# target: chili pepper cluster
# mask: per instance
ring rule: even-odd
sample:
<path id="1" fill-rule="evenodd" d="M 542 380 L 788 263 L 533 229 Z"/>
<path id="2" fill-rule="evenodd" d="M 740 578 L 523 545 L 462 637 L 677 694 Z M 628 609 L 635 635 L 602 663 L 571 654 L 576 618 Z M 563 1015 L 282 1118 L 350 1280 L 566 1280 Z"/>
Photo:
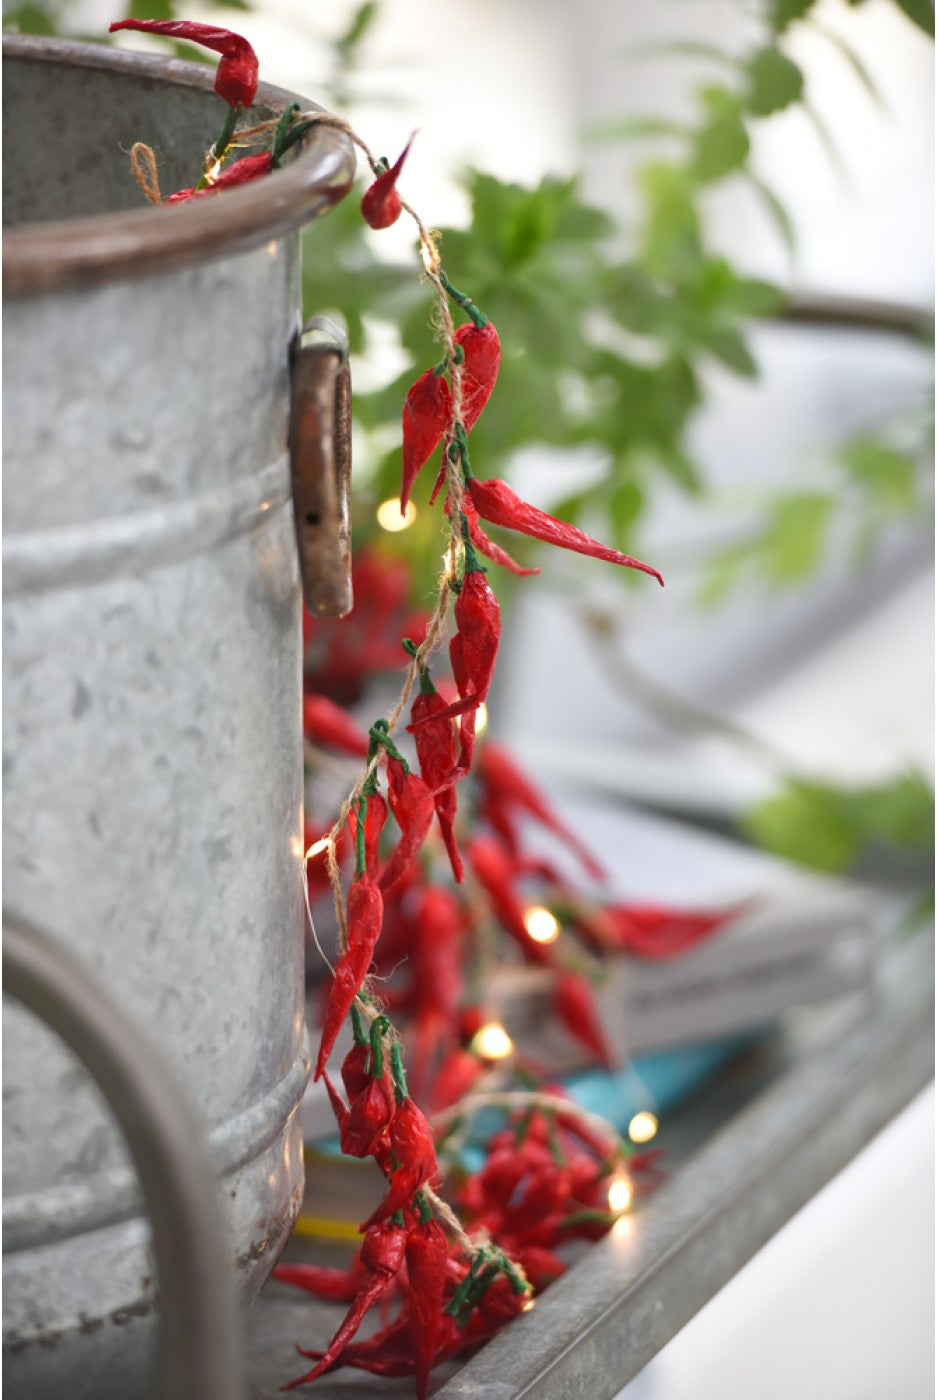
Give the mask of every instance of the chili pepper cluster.
<path id="1" fill-rule="evenodd" d="M 556 1015 L 599 1063 L 609 1061 L 592 994 L 601 954 L 617 947 L 674 952 L 716 925 L 668 921 L 667 912 L 586 903 L 545 860 L 525 852 L 522 827 L 530 820 L 560 834 L 594 881 L 602 874 L 596 862 L 505 750 L 488 740 L 475 767 L 478 715 L 492 685 L 501 639 L 501 609 L 482 559 L 518 574 L 529 574 L 485 530 L 483 522 L 661 578 L 655 569 L 524 502 L 502 479 L 479 479 L 471 464 L 469 437 L 497 383 L 502 348 L 492 319 L 448 280 L 432 237 L 397 190 L 410 142 L 394 163 L 375 158 L 342 120 L 290 107 L 277 122 L 242 124 L 257 89 L 257 56 L 243 37 L 213 26 L 184 21 L 125 19 L 111 26 L 191 40 L 221 54 L 214 88 L 229 109 L 197 182 L 164 201 L 179 204 L 275 174 L 285 154 L 318 122 L 340 126 L 365 153 L 374 176 L 361 201 L 362 216 L 373 229 L 387 228 L 406 211 L 416 222 L 426 272 L 435 291 L 444 354 L 417 377 L 402 406 L 401 511 L 405 510 L 428 460 L 441 451 L 430 503 L 442 493 L 448 533 L 447 563 L 432 614 L 409 614 L 395 636 L 408 588 L 399 565 L 395 579 L 366 552 L 356 562 L 358 605 L 347 623 L 313 627 L 303 635 L 316 684 L 306 688 L 303 716 L 307 745 L 356 759 L 364 768 L 336 820 L 306 836 L 326 849 L 323 863 L 308 862 L 310 899 L 331 890 L 338 929 L 338 951 L 324 1006 L 313 1077 L 324 1079 L 344 1153 L 376 1160 L 386 1191 L 359 1227 L 363 1238 L 355 1261 L 345 1272 L 292 1264 L 275 1270 L 280 1280 L 349 1304 L 348 1312 L 324 1351 L 299 1349 L 314 1365 L 283 1389 L 306 1385 L 338 1366 L 355 1366 L 380 1375 L 412 1375 L 421 1398 L 434 1364 L 480 1344 L 518 1313 L 565 1265 L 555 1250 L 574 1238 L 593 1238 L 611 1223 L 607 1178 L 622 1158 L 622 1143 L 589 1133 L 578 1111 L 554 1091 L 551 1112 L 530 1111 L 494 1135 L 482 1171 L 464 1181 L 457 1199 L 475 1234 L 471 1235 L 436 1193 L 441 1173 L 433 1129 L 419 1101 L 435 1109 L 458 1104 L 489 1068 L 476 1036 L 485 1013 L 485 978 L 493 928 L 503 930 L 524 958 L 550 970 Z M 360 729 L 337 704 L 359 696 L 367 676 L 396 656 L 402 639 L 409 661 L 404 691 L 393 715 Z M 550 947 L 532 935 L 526 919 L 526 887 L 533 878 L 549 888 L 571 938 Z M 396 1318 L 364 1342 L 355 1337 L 369 1309 L 396 1292 L 402 1301 Z M 386 1013 L 395 1010 L 408 1019 L 414 1092 L 408 1088 L 402 1040 Z M 330 1056 L 347 1021 L 353 1033 L 336 1085 L 329 1071 Z M 453 602 L 448 677 L 431 674 Z M 630 1175 L 652 1182 L 656 1169 L 649 1155 L 630 1161 Z M 409 757 L 392 737 L 408 706 Z M 263 147 L 233 162 L 236 149 Z M 530 1086 L 530 1066 L 515 1069 Z"/>

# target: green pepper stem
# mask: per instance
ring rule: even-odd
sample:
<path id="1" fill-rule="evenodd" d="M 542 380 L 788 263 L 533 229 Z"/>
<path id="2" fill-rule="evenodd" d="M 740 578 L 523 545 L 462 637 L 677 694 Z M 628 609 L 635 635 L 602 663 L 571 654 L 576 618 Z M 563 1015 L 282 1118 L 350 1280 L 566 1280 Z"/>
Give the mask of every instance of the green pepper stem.
<path id="1" fill-rule="evenodd" d="M 356 879 L 361 878 L 366 872 L 365 816 L 367 809 L 367 800 L 363 793 L 358 799 L 356 806 L 356 831 L 355 835 L 356 865 L 355 875 Z"/>
<path id="2" fill-rule="evenodd" d="M 224 160 L 228 150 L 238 116 L 244 110 L 240 103 L 235 107 L 229 108 L 223 127 L 212 147 L 212 158 L 217 162 Z M 209 184 L 207 173 L 203 171 L 203 173 L 195 187 L 196 191 L 206 188 Z"/>
<path id="3" fill-rule="evenodd" d="M 359 1046 L 365 1046 L 369 1043 L 368 1038 L 365 1032 L 361 1015 L 354 1001 L 350 1009 L 350 1015 L 355 1043 Z"/>
<path id="4" fill-rule="evenodd" d="M 449 295 L 469 316 L 475 326 L 480 329 L 484 328 L 488 323 L 488 319 L 469 297 L 454 287 L 441 268 L 438 273 L 441 283 Z"/>
<path id="5" fill-rule="evenodd" d="M 390 1023 L 386 1017 L 378 1016 L 372 1023 L 370 1031 L 371 1062 L 369 1072 L 373 1078 L 383 1078 L 384 1070 L 383 1037 L 389 1028 Z"/>
<path id="6" fill-rule="evenodd" d="M 393 1042 L 391 1049 L 391 1062 L 396 1102 L 399 1104 L 409 1097 L 402 1057 L 400 1042 Z"/>

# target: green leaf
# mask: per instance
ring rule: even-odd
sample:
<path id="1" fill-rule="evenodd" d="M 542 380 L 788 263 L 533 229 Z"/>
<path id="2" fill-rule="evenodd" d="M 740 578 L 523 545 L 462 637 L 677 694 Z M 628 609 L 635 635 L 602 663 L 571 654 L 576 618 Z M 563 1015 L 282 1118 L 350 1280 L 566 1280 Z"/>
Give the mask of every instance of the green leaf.
<path id="1" fill-rule="evenodd" d="M 899 7 L 909 19 L 927 34 L 934 38 L 935 34 L 935 8 L 933 0 L 897 0 Z"/>
<path id="2" fill-rule="evenodd" d="M 795 582 L 809 575 L 819 563 L 834 502 L 831 496 L 818 492 L 805 492 L 783 497 L 774 503 L 763 541 L 766 571 L 770 581 L 779 584 Z"/>
<path id="3" fill-rule="evenodd" d="M 746 101 L 747 108 L 753 115 L 764 117 L 782 110 L 801 97 L 804 86 L 803 76 L 799 67 L 776 47 L 767 47 L 754 54 L 746 65 L 747 88 Z"/>
<path id="4" fill-rule="evenodd" d="M 706 338 L 706 348 L 723 364 L 744 377 L 753 378 L 758 375 L 759 368 L 741 334 L 732 328 L 714 329 Z"/>
<path id="5" fill-rule="evenodd" d="M 744 831 L 761 846 L 776 854 L 810 868 L 832 872 L 844 872 L 852 865 L 860 848 L 861 834 L 850 798 L 836 788 L 803 780 L 790 780 L 780 791 L 746 814 L 742 823 Z"/>
<path id="6" fill-rule="evenodd" d="M 934 792 L 922 774 L 913 772 L 901 776 L 893 781 L 864 790 L 854 800 L 859 810 L 862 826 L 867 836 L 895 847 L 916 850 L 930 850 L 934 847 L 935 829 Z"/>
<path id="7" fill-rule="evenodd" d="M 855 480 L 859 482 L 875 501 L 903 513 L 914 511 L 917 503 L 916 482 L 916 464 L 912 457 L 873 439 L 857 439 L 841 447 L 839 461 Z"/>
<path id="8" fill-rule="evenodd" d="M 379 7 L 375 0 L 365 0 L 353 13 L 345 31 L 335 42 L 335 48 L 345 61 L 349 59 L 365 37 L 378 15 Z"/>
<path id="9" fill-rule="evenodd" d="M 772 0 L 769 9 L 769 21 L 773 30 L 777 33 L 781 33 L 794 21 L 803 18 L 813 7 L 815 0 Z"/>
<path id="10" fill-rule="evenodd" d="M 632 479 L 621 479 L 608 496 L 606 502 L 611 530 L 611 542 L 614 548 L 626 553 L 631 552 L 634 547 L 634 527 L 642 512 L 645 502 L 644 494 L 639 486 Z"/>
<path id="11" fill-rule="evenodd" d="M 642 258 L 652 276 L 670 277 L 685 274 L 689 267 L 696 265 L 700 257 L 700 236 L 698 215 L 693 188 L 686 168 L 672 163 L 659 162 L 647 165 L 639 173 L 638 178 L 641 191 L 646 201 L 647 209 L 642 236 Z"/>
<path id="12" fill-rule="evenodd" d="M 8 9 L 4 8 L 4 25 L 20 33 L 47 36 L 54 36 L 60 32 L 60 16 L 58 12 L 59 7 L 54 5 L 46 6 L 36 3 L 26 3 Z"/>
<path id="13" fill-rule="evenodd" d="M 702 97 L 711 114 L 710 119 L 698 129 L 693 142 L 690 160 L 690 171 L 698 183 L 711 183 L 725 177 L 743 166 L 749 153 L 749 139 L 742 117 L 741 105 L 734 95 L 723 89 L 712 88 L 704 91 Z"/>
<path id="14" fill-rule="evenodd" d="M 755 552 L 752 542 L 746 542 L 728 547 L 714 554 L 705 566 L 703 577 L 696 591 L 695 600 L 700 608 L 711 609 L 722 603 L 736 585 L 742 571 L 752 559 Z"/>

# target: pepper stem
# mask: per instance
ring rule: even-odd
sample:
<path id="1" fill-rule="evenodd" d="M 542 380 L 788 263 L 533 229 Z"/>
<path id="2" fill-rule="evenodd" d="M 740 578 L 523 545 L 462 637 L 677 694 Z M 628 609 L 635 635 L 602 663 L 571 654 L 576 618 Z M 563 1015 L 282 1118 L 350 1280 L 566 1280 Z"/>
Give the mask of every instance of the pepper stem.
<path id="1" fill-rule="evenodd" d="M 403 766 L 405 775 L 410 771 L 408 763 L 390 738 L 388 723 L 386 719 L 378 719 L 369 730 L 369 762 L 378 748 L 382 747 Z"/>
<path id="2" fill-rule="evenodd" d="M 367 808 L 367 800 L 363 793 L 358 799 L 356 806 L 356 831 L 355 835 L 356 865 L 355 875 L 356 879 L 360 878 L 365 874 L 366 864 L 365 819 Z"/>
<path id="3" fill-rule="evenodd" d="M 393 1042 L 391 1049 L 391 1063 L 396 1102 L 399 1104 L 409 1097 L 402 1057 L 400 1042 Z"/>
<path id="4" fill-rule="evenodd" d="M 379 1015 L 372 1023 L 370 1033 L 371 1062 L 369 1072 L 373 1078 L 382 1078 L 384 1073 L 383 1037 L 389 1028 L 390 1024 L 387 1018 Z"/>
<path id="5" fill-rule="evenodd" d="M 421 693 L 425 695 L 434 694 L 436 690 L 428 668 L 422 664 L 418 664 L 418 674 Z M 419 652 L 415 643 L 409 638 L 402 639 L 402 645 L 405 650 L 413 659 L 417 659 Z"/>
<path id="6" fill-rule="evenodd" d="M 354 1001 L 350 1008 L 350 1016 L 355 1043 L 359 1046 L 365 1046 L 369 1043 L 368 1038 L 365 1032 L 361 1015 Z"/>
<path id="7" fill-rule="evenodd" d="M 488 323 L 488 319 L 469 297 L 453 286 L 441 268 L 437 272 L 441 283 L 449 295 L 469 316 L 475 326 L 480 329 L 484 328 Z"/>
<path id="8" fill-rule="evenodd" d="M 223 127 L 212 147 L 211 154 L 216 163 L 222 162 L 226 157 L 237 119 L 243 109 L 240 103 L 236 106 L 229 108 Z M 206 188 L 209 184 L 208 173 L 204 171 L 195 187 L 196 191 Z"/>
<path id="9" fill-rule="evenodd" d="M 464 575 L 475 571 L 486 573 L 480 562 L 471 539 L 468 519 L 464 513 L 460 511 L 460 525 L 465 554 L 465 564 Z"/>

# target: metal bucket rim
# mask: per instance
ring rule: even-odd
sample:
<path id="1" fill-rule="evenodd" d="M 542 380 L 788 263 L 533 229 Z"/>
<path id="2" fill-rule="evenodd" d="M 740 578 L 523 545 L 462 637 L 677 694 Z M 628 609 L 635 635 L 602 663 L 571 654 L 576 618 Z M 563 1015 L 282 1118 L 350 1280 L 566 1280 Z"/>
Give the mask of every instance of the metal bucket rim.
<path id="1" fill-rule="evenodd" d="M 247 250 L 287 234 L 324 212 L 348 192 L 355 174 L 355 152 L 346 134 L 334 128 L 321 128 L 301 141 L 297 158 L 265 179 L 221 193 L 218 198 L 160 207 L 18 225 L 3 232 L 3 295 L 17 297 L 57 288 L 122 279 Z M 198 63 L 68 40 L 4 33 L 3 58 L 97 69 L 207 92 L 214 92 L 214 70 Z M 324 110 L 313 102 L 275 86 L 260 83 L 254 103 L 280 113 L 293 101 L 305 109 Z"/>

